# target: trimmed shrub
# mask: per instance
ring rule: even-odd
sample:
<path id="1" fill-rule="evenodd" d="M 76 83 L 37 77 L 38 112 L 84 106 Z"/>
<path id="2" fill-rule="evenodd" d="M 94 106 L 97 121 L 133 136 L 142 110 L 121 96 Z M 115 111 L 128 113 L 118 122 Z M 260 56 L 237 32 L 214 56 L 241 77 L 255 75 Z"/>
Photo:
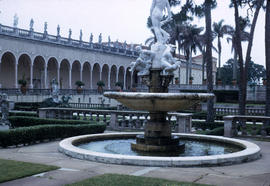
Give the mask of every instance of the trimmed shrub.
<path id="1" fill-rule="evenodd" d="M 12 127 L 15 128 L 22 127 L 26 127 L 40 125 L 46 124 L 47 125 L 57 124 L 61 125 L 72 124 L 94 124 L 96 123 L 92 121 L 76 120 L 68 120 L 52 119 L 33 117 L 14 116 L 13 116 L 9 117 L 9 119 L 10 122 Z"/>
<path id="2" fill-rule="evenodd" d="M 14 110 L 31 111 L 37 111 L 41 104 L 40 102 L 16 102 L 14 108 Z"/>
<path id="3" fill-rule="evenodd" d="M 212 135 L 223 136 L 224 134 L 224 127 L 219 127 L 212 130 L 206 131 L 203 133 L 206 135 Z"/>
<path id="4" fill-rule="evenodd" d="M 196 129 L 200 129 L 204 130 L 208 129 L 212 130 L 219 127 L 223 127 L 224 125 L 224 123 L 222 122 L 215 122 L 207 123 L 204 121 L 192 121 L 192 127 L 194 127 Z"/>
<path id="5" fill-rule="evenodd" d="M 9 116 L 19 116 L 34 117 L 38 117 L 38 114 L 37 113 L 29 112 L 9 112 Z"/>
<path id="6" fill-rule="evenodd" d="M 106 128 L 106 125 L 101 124 L 89 125 L 85 124 L 83 125 L 46 125 L 40 126 L 26 127 L 22 127 L 17 129 L 13 129 L 6 131 L 0 131 L 0 146 L 4 147 L 23 144 L 25 145 L 34 143 L 38 141 L 51 140 L 61 138 L 71 137 L 72 136 L 88 134 L 103 133 Z"/>

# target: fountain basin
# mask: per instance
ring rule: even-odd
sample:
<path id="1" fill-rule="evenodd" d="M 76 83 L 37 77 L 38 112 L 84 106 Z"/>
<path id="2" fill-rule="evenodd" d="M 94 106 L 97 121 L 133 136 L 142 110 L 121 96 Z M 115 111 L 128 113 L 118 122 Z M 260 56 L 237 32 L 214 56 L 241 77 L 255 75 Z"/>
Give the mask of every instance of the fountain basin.
<path id="1" fill-rule="evenodd" d="M 105 91 L 104 96 L 110 98 L 115 99 L 120 102 L 127 107 L 136 110 L 147 111 L 151 112 L 152 111 L 166 112 L 171 111 L 183 110 L 188 108 L 195 104 L 203 101 L 207 101 L 209 98 L 213 98 L 215 94 L 205 93 L 153 93 L 131 92 L 106 92 Z"/>
<path id="2" fill-rule="evenodd" d="M 83 149 L 76 146 L 78 144 L 85 142 L 118 138 L 123 139 L 134 138 L 138 135 L 144 133 L 110 133 L 106 134 L 99 134 L 79 136 L 68 138 L 64 140 L 59 143 L 59 151 L 65 154 L 74 158 L 99 162 L 126 165 L 154 166 L 171 167 L 201 166 L 207 166 L 228 165 L 237 163 L 241 163 L 254 160 L 260 158 L 260 148 L 255 144 L 246 141 L 235 139 L 228 138 L 217 136 L 210 136 L 190 134 L 182 134 L 178 133 L 172 134 L 174 135 L 190 139 L 199 140 L 213 141 L 222 143 L 226 143 L 239 146 L 244 149 L 240 151 L 233 153 L 219 155 L 201 156 L 179 157 L 164 157 L 142 156 L 136 156 L 104 153 L 88 150 Z"/>

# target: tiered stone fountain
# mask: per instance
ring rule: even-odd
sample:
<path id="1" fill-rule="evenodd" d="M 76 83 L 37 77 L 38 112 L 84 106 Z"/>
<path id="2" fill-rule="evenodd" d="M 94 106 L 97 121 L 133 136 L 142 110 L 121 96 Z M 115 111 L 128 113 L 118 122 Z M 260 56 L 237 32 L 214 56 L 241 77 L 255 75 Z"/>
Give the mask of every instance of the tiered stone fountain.
<path id="1" fill-rule="evenodd" d="M 173 71 L 180 67 L 180 63 L 174 59 L 171 53 L 175 48 L 167 43 L 169 36 L 161 27 L 163 24 L 171 19 L 171 15 L 168 0 L 153 0 L 151 11 L 151 16 L 153 28 L 157 41 L 151 48 L 151 50 L 144 50 L 139 46 L 136 48 L 140 54 L 136 61 L 131 63 L 131 71 L 136 70 L 146 84 L 149 88 L 149 92 L 142 93 L 138 92 L 105 92 L 104 96 L 115 99 L 131 109 L 149 111 L 150 119 L 145 126 L 144 134 L 138 133 L 113 133 L 78 136 L 66 139 L 60 142 L 59 147 L 59 151 L 76 158 L 108 163 L 150 166 L 188 166 L 217 165 L 239 163 L 254 160 L 260 158 L 260 148 L 256 145 L 245 141 L 221 137 L 189 134 L 178 134 L 172 135 L 170 126 L 166 119 L 167 112 L 182 110 L 188 108 L 194 104 L 214 97 L 214 94 L 194 93 L 168 93 L 168 88 L 169 84 L 173 78 Z M 183 139 L 188 139 L 192 141 L 207 141 L 216 142 L 234 147 L 237 146 L 237 150 L 230 153 L 223 152 L 209 156 L 205 155 L 201 156 L 194 153 L 184 157 L 174 155 L 184 151 L 184 145 L 179 144 L 179 137 Z M 131 153 L 120 153 L 119 148 L 125 151 L 131 147 L 123 145 L 129 141 L 127 138 L 134 138 L 136 135 L 136 143 L 131 143 L 132 150 L 141 152 L 138 156 Z M 168 16 L 166 20 L 162 21 L 163 16 L 162 13 L 167 8 Z M 95 142 L 99 143 L 96 148 L 81 147 L 90 145 Z M 112 146 L 117 148 L 112 151 L 107 152 L 107 148 Z M 159 156 L 160 154 L 164 155 L 164 151 L 169 153 L 164 157 Z M 113 142 L 112 139 L 118 139 L 122 142 Z M 216 144 L 209 144 L 206 146 L 216 146 Z M 192 145 L 188 148 L 194 148 Z M 141 156 L 146 154 L 148 156 Z M 199 147 L 195 145 L 195 148 Z"/>

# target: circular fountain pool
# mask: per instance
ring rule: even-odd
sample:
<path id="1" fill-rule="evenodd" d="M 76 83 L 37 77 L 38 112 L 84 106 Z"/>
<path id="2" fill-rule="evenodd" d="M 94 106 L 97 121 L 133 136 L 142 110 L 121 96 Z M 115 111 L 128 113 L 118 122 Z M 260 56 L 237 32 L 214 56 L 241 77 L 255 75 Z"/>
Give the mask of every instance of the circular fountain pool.
<path id="1" fill-rule="evenodd" d="M 211 136 L 188 134 L 173 134 L 180 137 L 182 143 L 186 143 L 186 149 L 184 153 L 162 154 L 149 154 L 135 152 L 130 149 L 130 143 L 135 142 L 136 135 L 143 133 L 110 133 L 106 134 L 101 134 L 78 136 L 66 139 L 60 142 L 58 150 L 68 155 L 75 158 L 106 163 L 133 165 L 154 166 L 170 166 L 174 167 L 189 166 L 206 166 L 223 165 L 246 162 L 260 158 L 260 149 L 256 144 L 241 140 L 215 136 Z"/>

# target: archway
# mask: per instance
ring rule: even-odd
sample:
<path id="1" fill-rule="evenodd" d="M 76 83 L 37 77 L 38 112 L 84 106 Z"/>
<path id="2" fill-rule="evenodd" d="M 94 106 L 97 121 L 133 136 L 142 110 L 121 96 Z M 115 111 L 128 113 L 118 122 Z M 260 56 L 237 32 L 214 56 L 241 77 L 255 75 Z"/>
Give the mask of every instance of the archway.
<path id="1" fill-rule="evenodd" d="M 118 76 L 118 82 L 122 82 L 124 86 L 124 70 L 125 71 L 123 66 L 122 65 L 119 69 Z M 122 87 L 124 88 L 126 87 Z"/>
<path id="2" fill-rule="evenodd" d="M 23 79 L 27 81 L 27 85 L 29 86 L 30 84 L 30 73 L 31 63 L 31 59 L 27 54 L 23 54 L 19 57 L 18 64 L 18 72 L 17 70 L 18 77 L 17 75 L 18 79 L 18 80 Z"/>
<path id="3" fill-rule="evenodd" d="M 109 81 L 108 79 L 109 73 L 109 67 L 106 63 L 104 66 L 103 64 L 102 71 L 102 80 L 105 84 L 105 87 L 103 88 L 108 89 L 108 85 Z"/>
<path id="4" fill-rule="evenodd" d="M 93 88 L 97 88 L 97 83 L 100 79 L 100 67 L 98 63 L 95 63 L 93 67 L 92 80 L 93 84 L 92 82 Z"/>
<path id="5" fill-rule="evenodd" d="M 65 59 L 61 61 L 60 68 L 60 89 L 69 89 L 69 73 L 70 65 L 68 60 L 66 59 Z"/>
<path id="6" fill-rule="evenodd" d="M 82 76 L 82 80 L 85 84 L 85 88 L 87 89 L 90 89 L 91 87 L 90 81 L 91 73 L 91 66 L 89 62 L 85 62 L 83 66 Z"/>
<path id="7" fill-rule="evenodd" d="M 116 77 L 117 73 L 117 68 L 114 64 L 111 68 L 110 75 L 110 81 L 111 89 L 115 89 L 116 87 L 115 88 L 116 79 L 117 75 Z"/>
<path id="8" fill-rule="evenodd" d="M 80 62 L 76 60 L 76 61 L 73 62 L 72 67 L 72 79 L 71 84 L 72 82 L 72 88 L 75 89 L 76 87 L 75 83 L 76 81 L 80 81 L 81 80 L 80 76 L 81 66 Z"/>
<path id="9" fill-rule="evenodd" d="M 2 86 L 2 88 L 15 88 L 17 83 L 15 77 L 15 71 L 16 59 L 14 55 L 10 52 L 7 52 L 2 55 L 0 66 L 0 83 Z"/>
<path id="10" fill-rule="evenodd" d="M 129 71 L 130 67 L 129 66 L 126 70 L 126 89 L 129 90 L 132 88 L 131 85 L 131 72 Z"/>
<path id="11" fill-rule="evenodd" d="M 33 64 L 33 88 L 36 89 L 44 89 L 45 87 L 45 61 L 43 57 L 42 56 L 39 56 L 35 57 Z"/>
<path id="12" fill-rule="evenodd" d="M 48 79 L 47 83 L 50 84 L 51 84 L 52 80 L 55 79 L 56 79 L 57 82 L 58 80 L 58 73 L 57 75 L 58 67 L 58 63 L 56 59 L 56 58 L 53 57 L 49 59 L 47 66 L 47 81 Z"/>

